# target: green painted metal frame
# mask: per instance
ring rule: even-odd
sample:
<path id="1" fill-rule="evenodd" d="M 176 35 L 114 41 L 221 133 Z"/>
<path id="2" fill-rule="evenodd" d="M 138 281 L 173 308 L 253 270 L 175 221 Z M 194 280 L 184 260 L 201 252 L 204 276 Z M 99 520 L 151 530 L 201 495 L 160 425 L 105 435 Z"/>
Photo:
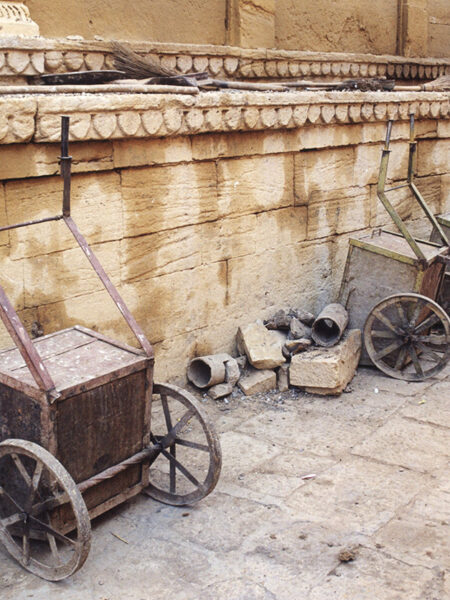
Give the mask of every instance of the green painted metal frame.
<path id="1" fill-rule="evenodd" d="M 385 143 L 382 153 L 377 188 L 377 195 L 383 205 L 402 235 L 408 243 L 421 265 L 425 268 L 428 263 L 426 258 L 404 222 L 387 197 L 386 192 L 392 191 L 400 188 L 409 187 L 420 206 L 440 238 L 444 246 L 447 246 L 450 250 L 450 243 L 440 224 L 431 211 L 423 197 L 415 184 L 414 179 L 417 147 L 417 143 L 415 139 L 414 114 L 410 114 L 410 128 L 409 151 L 407 183 L 386 190 L 385 188 L 389 161 L 389 156 L 391 151 L 389 147 L 393 124 L 393 120 L 388 121 Z"/>

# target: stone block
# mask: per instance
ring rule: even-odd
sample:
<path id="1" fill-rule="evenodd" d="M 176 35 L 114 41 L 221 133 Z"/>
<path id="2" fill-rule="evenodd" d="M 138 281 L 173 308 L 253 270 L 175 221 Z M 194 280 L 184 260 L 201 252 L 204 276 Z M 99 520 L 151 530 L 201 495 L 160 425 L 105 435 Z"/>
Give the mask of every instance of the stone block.
<path id="1" fill-rule="evenodd" d="M 226 299 L 226 263 L 215 263 L 140 281 L 123 285 L 123 295 L 132 313 L 147 333 L 152 342 L 156 342 L 192 331 L 211 327 L 213 323 L 219 322 L 226 316 L 224 310 Z M 223 348 L 219 343 L 219 348 L 211 350 L 199 347 L 195 355 L 199 355 L 218 351 L 223 352 Z M 219 335 L 217 339 L 223 344 L 223 336 Z"/>
<path id="2" fill-rule="evenodd" d="M 300 152 L 295 157 L 295 193 L 298 205 L 307 203 L 311 193 L 316 190 L 325 191 L 347 188 L 353 185 L 353 179 L 355 156 L 355 151 L 354 147 L 342 147 L 344 148 L 313 150 Z"/>
<path id="3" fill-rule="evenodd" d="M 271 48 L 275 46 L 275 0 L 237 0 L 236 11 L 237 22 L 235 25 L 235 36 L 232 38 L 231 43 L 246 48 Z"/>
<path id="4" fill-rule="evenodd" d="M 444 174 L 441 179 L 441 189 L 442 195 L 440 212 L 445 213 L 450 212 L 450 174 Z"/>
<path id="5" fill-rule="evenodd" d="M 329 394 L 340 394 L 351 380 L 355 373 L 359 360 L 361 349 L 361 330 L 349 330 L 339 344 L 331 348 L 323 349 L 314 349 L 304 353 L 295 355 L 292 359 L 289 371 L 290 384 L 297 387 L 301 387 L 312 393 Z"/>
<path id="6" fill-rule="evenodd" d="M 281 365 L 277 371 L 277 387 L 280 392 L 288 391 L 289 387 L 289 365 L 285 364 L 286 365 Z"/>
<path id="7" fill-rule="evenodd" d="M 84 175 L 75 175 L 72 179 L 72 215 L 79 228 L 90 244 L 122 239 L 122 216 L 120 182 L 119 174 L 113 172 Z M 14 223 L 56 215 L 61 213 L 63 185 L 60 177 L 32 179 L 5 183 L 6 195 L 6 204 L 9 222 Z M 76 247 L 77 243 L 64 223 L 60 221 L 46 223 L 27 228 L 23 228 L 10 231 L 11 255 L 13 259 L 32 257 Z"/>
<path id="8" fill-rule="evenodd" d="M 266 369 L 259 370 L 255 369 L 249 372 L 250 373 L 239 380 L 238 385 L 245 395 L 249 396 L 254 394 L 268 392 L 276 388 L 277 383 L 277 379 L 275 371 Z"/>
<path id="9" fill-rule="evenodd" d="M 225 381 L 232 386 L 236 384 L 240 377 L 240 368 L 238 363 L 235 358 L 230 357 L 225 363 Z"/>
<path id="10" fill-rule="evenodd" d="M 248 325 L 239 327 L 237 334 L 238 347 L 241 352 L 244 351 L 253 367 L 257 369 L 269 369 L 279 366 L 286 361 L 282 354 L 282 347 L 283 343 L 278 336 L 276 331 L 268 331 L 261 321 L 257 321 Z"/>
<path id="11" fill-rule="evenodd" d="M 382 151 L 382 145 L 381 144 L 364 144 L 358 145 L 355 149 L 353 184 L 362 187 L 371 184 L 377 184 Z M 407 141 L 393 141 L 390 147 L 391 151 L 387 176 L 387 181 L 393 181 L 406 179 L 408 163 L 408 153 L 409 149 Z"/>
<path id="12" fill-rule="evenodd" d="M 224 160 L 218 162 L 218 208 L 220 216 L 228 216 L 263 212 L 293 205 L 293 162 L 291 156 L 270 156 Z"/>
<path id="13" fill-rule="evenodd" d="M 0 179 L 21 179 L 54 175 L 60 171 L 58 160 L 58 152 L 52 144 L 33 144 L 26 144 L 4 145 L 0 146 Z M 108 142 L 77 143 L 71 151 L 76 159 L 72 164 L 72 173 L 113 170 L 112 144 Z"/>
<path id="14" fill-rule="evenodd" d="M 208 389 L 208 395 L 214 400 L 216 400 L 227 396 L 232 393 L 233 388 L 233 384 L 229 383 L 225 383 L 219 384 L 213 386 Z"/>
<path id="15" fill-rule="evenodd" d="M 0 227 L 8 225 L 8 218 L 6 210 L 6 202 L 5 189 L 3 184 L 0 184 Z M 9 244 L 9 235 L 8 231 L 4 231 L 0 233 L 0 246 L 7 245 Z"/>
<path id="16" fill-rule="evenodd" d="M 418 177 L 436 174 L 443 174 L 447 173 L 449 168 L 450 144 L 450 139 L 446 138 L 445 139 L 433 140 L 424 140 L 419 142 L 417 148 L 417 173 Z"/>
<path id="17" fill-rule="evenodd" d="M 4 289 L 8 297 L 16 311 L 24 308 L 24 262 L 11 260 L 10 253 L 10 249 L 6 246 L 0 246 L 0 284 Z"/>
<path id="18" fill-rule="evenodd" d="M 334 244 L 328 242 L 324 243 L 310 244 L 303 243 L 267 251 L 262 253 L 245 256 L 227 261 L 227 310 L 239 322 L 246 322 L 273 315 L 279 306 L 285 306 L 288 298 L 291 306 L 306 306 L 313 310 L 319 310 L 330 300 L 335 278 L 331 276 L 341 264 L 335 264 Z M 297 277 L 286 277 L 286 273 L 301 273 L 301 280 L 309 283 L 303 286 Z M 252 302 L 249 304 L 249 290 L 251 290 Z"/>
<path id="19" fill-rule="evenodd" d="M 327 149 L 336 147 L 351 146 L 360 144 L 362 140 L 363 128 L 366 125 L 349 123 L 344 125 L 335 124 L 329 125 L 324 125 L 316 124 L 313 126 L 305 126 L 299 130 L 299 144 L 296 151 L 299 149 L 306 150 Z"/>
<path id="20" fill-rule="evenodd" d="M 256 232 L 257 252 L 289 245 L 296 244 L 305 240 L 307 233 L 307 207 L 303 206 L 296 206 L 294 207 L 282 208 L 278 210 L 272 210 L 258 213 L 256 216 Z"/>
<path id="21" fill-rule="evenodd" d="M 387 193 L 387 195 L 393 206 L 403 220 L 413 220 L 422 218 L 424 214 L 419 204 L 416 200 L 409 188 L 404 188 Z M 432 176 L 421 178 L 416 180 L 416 184 L 429 207 L 434 214 L 438 214 L 441 209 L 441 176 Z M 371 187 L 370 227 L 380 227 L 392 224 L 392 220 L 377 195 L 376 187 Z"/>
<path id="22" fill-rule="evenodd" d="M 329 236 L 363 229 L 369 226 L 370 218 L 370 188 L 348 188 L 339 191 L 325 192 L 317 190 L 312 193 L 308 207 L 308 231 L 307 238 L 311 240 Z"/>
<path id="23" fill-rule="evenodd" d="M 192 164 L 164 167 L 155 167 L 140 169 L 127 169 L 122 172 L 122 185 L 124 232 L 125 237 L 130 237 L 173 229 L 177 227 L 196 224 L 216 220 L 219 216 L 217 204 L 215 164 L 210 163 Z"/>
<path id="24" fill-rule="evenodd" d="M 152 139 L 141 140 L 137 139 L 129 140 L 118 140 L 113 142 L 113 154 L 114 168 L 124 168 L 155 165 L 173 164 L 192 161 L 192 151 L 190 138 L 185 136 L 176 137 Z"/>
<path id="25" fill-rule="evenodd" d="M 209 223 L 204 224 L 195 230 L 200 237 L 201 257 L 203 263 L 209 263 L 247 255 L 256 253 L 264 237 L 265 230 L 259 230 L 257 226 L 257 215 L 244 215 L 235 217 L 222 219 Z"/>
<path id="26" fill-rule="evenodd" d="M 77 248 L 29 258 L 23 261 L 25 296 L 25 306 L 30 307 L 61 301 L 76 296 L 92 293 L 103 289 L 103 285 L 81 249 Z M 120 259 L 119 242 L 115 241 L 93 246 L 91 248 L 115 286 L 120 285 Z"/>

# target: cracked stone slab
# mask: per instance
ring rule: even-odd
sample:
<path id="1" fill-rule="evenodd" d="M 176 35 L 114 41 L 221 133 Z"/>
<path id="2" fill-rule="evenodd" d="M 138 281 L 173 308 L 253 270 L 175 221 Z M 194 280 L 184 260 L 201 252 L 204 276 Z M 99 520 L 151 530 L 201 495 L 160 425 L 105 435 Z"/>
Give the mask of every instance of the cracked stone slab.
<path id="1" fill-rule="evenodd" d="M 326 524 L 334 531 L 353 531 L 368 535 L 372 535 L 381 527 L 395 517 L 399 508 L 406 505 L 431 482 L 427 476 L 393 466 L 386 465 L 355 457 L 350 458 L 331 467 L 297 490 L 287 499 L 286 506 L 290 508 L 292 515 L 300 515 L 307 520 Z"/>
<path id="2" fill-rule="evenodd" d="M 425 472 L 433 472 L 445 466 L 450 455 L 450 430 L 445 430 L 426 423 L 417 422 L 396 416 L 376 431 L 372 436 L 368 437 L 354 448 L 353 453 L 357 455 L 368 457 L 374 457 L 383 462 L 406 467 L 415 470 Z"/>

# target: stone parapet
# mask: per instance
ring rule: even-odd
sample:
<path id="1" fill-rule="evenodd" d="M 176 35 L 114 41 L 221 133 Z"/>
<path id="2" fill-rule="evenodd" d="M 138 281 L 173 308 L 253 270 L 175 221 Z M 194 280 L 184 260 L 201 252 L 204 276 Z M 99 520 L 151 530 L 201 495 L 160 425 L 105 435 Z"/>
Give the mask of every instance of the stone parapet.
<path id="1" fill-rule="evenodd" d="M 157 94 L 88 94 L 88 88 L 79 88 L 84 94 L 76 95 L 59 94 L 28 97 L 3 96 L 0 100 L 0 144 L 19 143 L 31 140 L 40 143 L 59 141 L 61 113 L 71 116 L 71 139 L 75 141 L 106 140 L 117 140 L 133 138 L 156 138 L 204 133 L 237 132 L 265 130 L 295 129 L 308 125 L 318 125 L 384 122 L 390 119 L 406 121 L 413 112 L 417 119 L 446 119 L 450 117 L 450 98 L 448 93 L 426 92 L 284 92 L 271 93 L 249 92 L 206 92 L 193 96 Z"/>
<path id="2" fill-rule="evenodd" d="M 182 73 L 206 70 L 215 77 L 231 77 L 239 79 L 265 80 L 301 78 L 325 80 L 361 77 L 386 77 L 398 80 L 419 81 L 429 80 L 450 72 L 450 60 L 441 58 L 406 58 L 397 56 L 343 53 L 330 53 L 255 49 L 246 49 L 230 46 L 225 46 L 134 42 L 128 45 L 141 55 L 149 55 L 163 65 L 177 70 Z M 108 69 L 112 67 L 111 44 L 101 41 L 35 39 L 18 38 L 0 38 L 0 84 L 32 75 L 82 70 Z"/>

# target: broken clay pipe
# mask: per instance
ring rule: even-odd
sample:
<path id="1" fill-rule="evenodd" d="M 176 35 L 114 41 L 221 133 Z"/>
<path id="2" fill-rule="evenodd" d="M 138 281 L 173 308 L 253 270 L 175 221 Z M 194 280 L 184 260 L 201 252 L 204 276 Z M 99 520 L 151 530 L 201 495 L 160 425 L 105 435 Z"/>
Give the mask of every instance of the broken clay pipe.
<path id="1" fill-rule="evenodd" d="M 203 389 L 226 382 L 233 386 L 239 378 L 240 372 L 239 367 L 235 359 L 228 354 L 224 353 L 222 354 L 211 355 L 194 358 L 188 365 L 187 374 L 188 379 L 197 387 Z"/>
<path id="2" fill-rule="evenodd" d="M 348 311 L 340 304 L 334 303 L 326 306 L 313 323 L 311 336 L 315 343 L 320 346 L 327 347 L 331 347 L 338 343 L 344 332 L 348 323 Z"/>

